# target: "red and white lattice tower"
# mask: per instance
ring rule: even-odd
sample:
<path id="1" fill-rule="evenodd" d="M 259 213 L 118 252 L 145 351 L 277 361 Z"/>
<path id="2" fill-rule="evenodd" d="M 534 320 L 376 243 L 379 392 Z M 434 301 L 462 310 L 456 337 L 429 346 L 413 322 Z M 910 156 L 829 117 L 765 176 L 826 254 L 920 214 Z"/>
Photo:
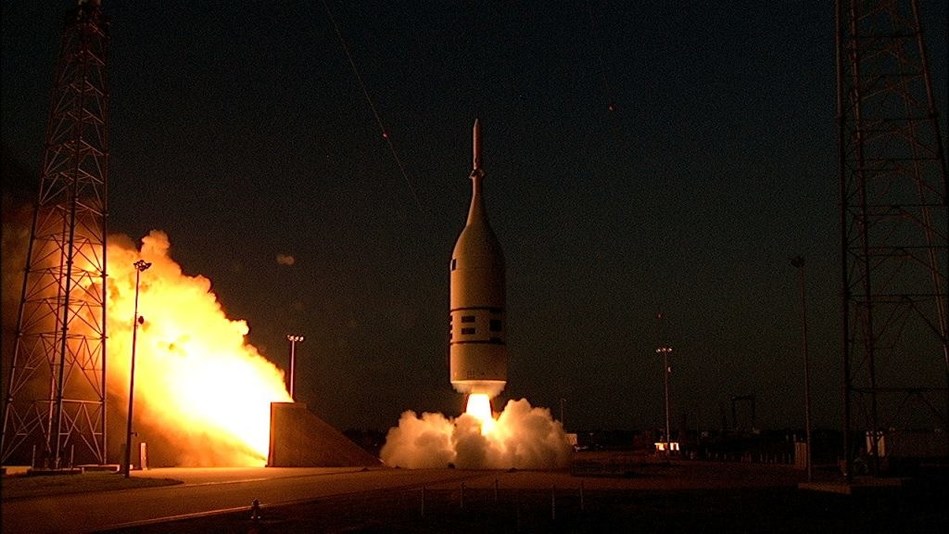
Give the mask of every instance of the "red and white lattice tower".
<path id="1" fill-rule="evenodd" d="M 6 376 L 0 459 L 4 465 L 29 463 L 35 467 L 60 469 L 83 463 L 106 464 L 106 244 L 108 145 L 107 25 L 98 0 L 83 0 L 67 15 L 50 104 L 38 196 L 35 206 L 19 311 L 14 352 Z"/>

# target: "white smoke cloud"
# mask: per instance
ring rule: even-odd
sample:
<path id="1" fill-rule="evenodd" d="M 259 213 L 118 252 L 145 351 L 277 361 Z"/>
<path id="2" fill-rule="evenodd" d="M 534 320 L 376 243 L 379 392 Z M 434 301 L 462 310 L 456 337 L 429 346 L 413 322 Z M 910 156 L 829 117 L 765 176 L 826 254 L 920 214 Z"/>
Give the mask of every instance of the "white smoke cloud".
<path id="1" fill-rule="evenodd" d="M 276 260 L 277 264 L 287 266 L 291 266 L 295 264 L 295 260 L 294 256 L 288 254 L 278 253 L 276 256 Z"/>
<path id="2" fill-rule="evenodd" d="M 566 467 L 569 463 L 572 450 L 560 422 L 554 421 L 548 408 L 532 407 L 526 399 L 509 401 L 498 418 L 494 429 L 487 435 L 482 435 L 479 422 L 474 416 L 463 414 L 454 420 L 438 413 L 423 413 L 420 418 L 413 410 L 402 413 L 398 426 L 390 429 L 380 457 L 387 465 L 413 469 L 430 468 L 443 468 L 450 464 L 463 469 L 556 469 Z"/>

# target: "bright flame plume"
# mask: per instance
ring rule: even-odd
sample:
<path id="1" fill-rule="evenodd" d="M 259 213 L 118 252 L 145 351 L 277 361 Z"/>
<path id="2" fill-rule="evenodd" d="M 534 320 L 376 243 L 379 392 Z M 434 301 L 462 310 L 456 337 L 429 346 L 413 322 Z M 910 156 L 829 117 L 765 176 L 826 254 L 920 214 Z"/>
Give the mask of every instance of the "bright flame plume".
<path id="1" fill-rule="evenodd" d="M 139 311 L 144 320 L 139 326 L 136 353 L 135 399 L 135 426 L 143 441 L 158 438 L 174 449 L 177 466 L 264 466 L 269 448 L 270 403 L 291 401 L 285 385 L 283 373 L 245 340 L 249 326 L 243 321 L 229 319 L 211 289 L 211 282 L 206 277 L 185 275 L 169 254 L 170 244 L 167 235 L 157 230 L 143 238 L 140 252 L 125 236 L 111 236 L 108 248 L 108 385 L 113 396 L 128 399 L 128 391 L 136 272 L 132 264 L 139 259 L 151 262 L 153 267 L 141 273 L 139 288 Z"/>
<path id="2" fill-rule="evenodd" d="M 485 394 L 471 394 L 469 396 L 465 413 L 474 417 L 480 422 L 482 435 L 487 435 L 491 433 L 496 426 L 492 410 L 489 396 Z"/>

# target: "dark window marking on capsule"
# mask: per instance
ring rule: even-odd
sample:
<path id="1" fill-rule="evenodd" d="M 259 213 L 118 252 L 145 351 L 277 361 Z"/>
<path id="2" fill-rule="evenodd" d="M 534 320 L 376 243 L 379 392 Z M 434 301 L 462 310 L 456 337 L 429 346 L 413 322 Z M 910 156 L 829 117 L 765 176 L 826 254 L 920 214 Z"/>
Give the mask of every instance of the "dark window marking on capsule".
<path id="1" fill-rule="evenodd" d="M 465 335 L 470 335 L 475 334 L 475 328 L 462 328 L 461 334 Z"/>
<path id="2" fill-rule="evenodd" d="M 487 311 L 492 314 L 497 315 L 503 314 L 503 308 L 497 308 L 481 306 L 463 306 L 461 307 L 453 308 L 449 309 L 450 313 L 470 311 L 473 310 Z"/>
<path id="3" fill-rule="evenodd" d="M 502 331 L 502 321 L 498 319 L 491 319 L 490 322 L 489 326 L 489 330 L 492 332 L 498 332 Z"/>
<path id="4" fill-rule="evenodd" d="M 451 343 L 454 345 L 475 345 L 479 344 L 494 345 L 499 345 L 506 346 L 505 342 L 499 338 L 491 338 L 487 340 L 483 339 L 470 339 L 466 340 L 460 339 Z"/>
<path id="5" fill-rule="evenodd" d="M 461 322 L 464 323 L 468 323 L 475 322 L 475 316 L 471 315 L 461 316 Z"/>
<path id="6" fill-rule="evenodd" d="M 451 270 L 453 271 L 457 269 L 457 259 L 453 258 L 451 261 Z"/>

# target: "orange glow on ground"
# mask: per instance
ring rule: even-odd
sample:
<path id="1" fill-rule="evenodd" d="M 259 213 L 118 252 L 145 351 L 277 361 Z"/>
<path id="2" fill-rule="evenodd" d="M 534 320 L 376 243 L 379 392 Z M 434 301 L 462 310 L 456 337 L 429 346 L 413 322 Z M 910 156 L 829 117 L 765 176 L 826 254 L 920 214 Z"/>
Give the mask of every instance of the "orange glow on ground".
<path id="1" fill-rule="evenodd" d="M 134 426 L 142 441 L 159 438 L 173 448 L 179 466 L 264 466 L 269 448 L 270 402 L 290 402 L 282 371 L 262 356 L 244 339 L 250 329 L 244 321 L 229 319 L 211 289 L 211 281 L 201 276 L 187 276 L 169 254 L 170 244 L 165 233 L 154 231 L 143 239 L 141 252 L 127 239 L 111 235 L 108 250 L 108 384 L 110 392 L 127 405 L 136 273 L 132 264 L 140 258 L 152 263 L 151 268 L 141 273 L 139 289 L 139 315 L 145 319 L 139 327 L 136 354 Z"/>
<path id="2" fill-rule="evenodd" d="M 474 417 L 480 422 L 481 428 L 481 434 L 485 436 L 493 432 L 496 426 L 496 422 L 493 415 L 489 396 L 485 394 L 471 394 L 469 396 L 465 413 Z"/>

